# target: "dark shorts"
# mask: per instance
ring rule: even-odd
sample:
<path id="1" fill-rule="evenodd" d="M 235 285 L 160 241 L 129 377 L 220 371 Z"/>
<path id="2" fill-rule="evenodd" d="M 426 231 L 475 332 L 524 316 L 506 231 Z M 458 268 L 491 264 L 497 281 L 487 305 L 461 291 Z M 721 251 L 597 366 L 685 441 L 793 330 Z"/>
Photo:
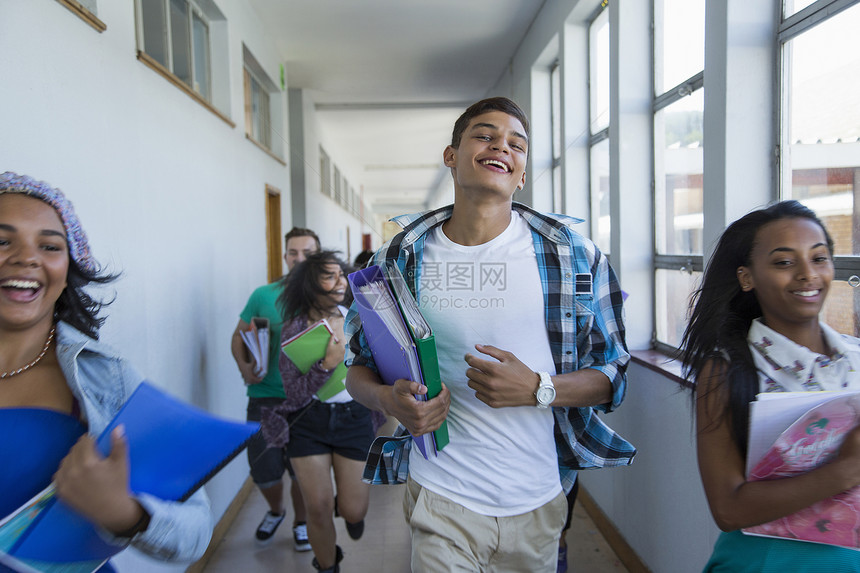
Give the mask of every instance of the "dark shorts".
<path id="1" fill-rule="evenodd" d="M 252 479 L 257 486 L 263 489 L 273 486 L 280 482 L 285 471 L 294 479 L 294 473 L 290 465 L 286 448 L 276 448 L 268 447 L 260 431 L 250 439 L 247 448 L 247 452 Z M 279 398 L 248 398 L 247 421 L 260 422 L 261 408 L 265 407 L 272 408 L 278 406 L 283 400 Z"/>
<path id="2" fill-rule="evenodd" d="M 366 460 L 369 448 L 374 438 L 370 409 L 354 401 L 343 403 L 324 403 L 314 400 L 309 406 L 298 411 L 289 416 L 290 428 L 290 436 L 287 448 L 289 456 L 293 458 L 315 455 L 335 453 L 346 458 L 361 461 Z"/>

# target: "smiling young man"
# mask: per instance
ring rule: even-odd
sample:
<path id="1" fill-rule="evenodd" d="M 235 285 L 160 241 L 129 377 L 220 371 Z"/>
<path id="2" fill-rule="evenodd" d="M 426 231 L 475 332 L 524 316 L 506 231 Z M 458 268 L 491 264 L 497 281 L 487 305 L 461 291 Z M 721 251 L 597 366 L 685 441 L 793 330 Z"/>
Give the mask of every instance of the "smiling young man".
<path id="1" fill-rule="evenodd" d="M 242 312 L 231 339 L 231 351 L 246 385 L 248 398 L 247 421 L 260 421 L 262 408 L 276 406 L 282 402 L 285 396 L 278 366 L 281 327 L 284 321 L 281 310 L 277 306 L 276 302 L 283 290 L 280 279 L 272 283 L 258 287 L 252 294 Z M 285 471 L 294 476 L 284 449 L 268 448 L 261 435 L 255 435 L 250 442 L 247 449 L 252 478 L 269 505 L 269 509 L 255 532 L 256 541 L 262 545 L 268 544 L 285 517 L 282 477 Z M 248 330 L 253 317 L 263 317 L 269 319 L 270 333 L 270 345 L 268 370 L 265 378 L 254 375 L 254 364 L 245 347 L 240 332 Z M 295 227 L 285 235 L 285 262 L 289 271 L 309 255 L 320 251 L 320 240 L 312 230 Z M 307 535 L 304 505 L 300 489 L 295 479 L 292 479 L 290 493 L 294 511 L 293 535 L 296 551 L 307 551 L 311 549 Z"/>
<path id="2" fill-rule="evenodd" d="M 444 390 L 434 399 L 418 402 L 412 395 L 426 392 L 416 381 L 399 380 L 391 387 L 381 382 L 354 307 L 348 316 L 347 387 L 354 399 L 397 418 L 414 436 L 432 431 L 447 417 L 450 442 L 436 457 L 409 456 L 405 508 L 412 531 L 412 570 L 420 573 L 448 570 L 521 571 L 555 571 L 559 536 L 567 514 L 564 492 L 572 487 L 577 468 L 630 464 L 636 450 L 597 419 L 593 407 L 608 411 L 620 405 L 626 389 L 625 369 L 629 358 L 625 345 L 621 295 L 613 270 L 593 244 L 568 227 L 579 220 L 560 215 L 543 215 L 511 200 L 515 192 L 523 187 L 528 153 L 528 119 L 519 107 L 507 98 L 495 97 L 472 104 L 455 123 L 451 144 L 443 152 L 443 162 L 451 170 L 455 190 L 454 205 L 433 211 L 394 219 L 405 228 L 378 252 L 371 263 L 396 262 L 435 335 Z M 398 476 L 375 474 L 382 481 L 396 481 Z M 395 474 L 406 474 L 404 462 Z"/>

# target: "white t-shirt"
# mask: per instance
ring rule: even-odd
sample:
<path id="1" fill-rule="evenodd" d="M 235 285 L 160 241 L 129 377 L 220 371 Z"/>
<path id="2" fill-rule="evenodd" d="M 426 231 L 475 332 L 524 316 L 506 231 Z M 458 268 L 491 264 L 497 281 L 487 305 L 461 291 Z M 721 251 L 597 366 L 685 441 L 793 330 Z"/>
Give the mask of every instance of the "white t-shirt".
<path id="1" fill-rule="evenodd" d="M 326 403 L 344 403 L 352 401 L 353 399 L 347 390 L 345 388 L 324 402 Z M 348 312 L 347 308 L 341 305 L 338 305 L 338 309 L 345 318 Z M 316 394 L 312 397 L 318 400 Z"/>
<path id="2" fill-rule="evenodd" d="M 419 289 L 419 307 L 434 331 L 442 380 L 452 393 L 448 418 L 449 442 L 437 457 L 425 460 L 415 448 L 410 456 L 410 474 L 419 484 L 480 514 L 496 516 L 510 516 L 530 511 L 548 502 L 561 492 L 551 409 L 539 409 L 535 406 L 492 408 L 477 399 L 467 384 L 465 354 L 469 353 L 484 359 L 495 360 L 475 350 L 476 343 L 494 346 L 511 352 L 532 370 L 555 373 L 545 322 L 544 301 L 531 232 L 526 222 L 518 213 L 512 211 L 511 222 L 505 231 L 489 242 L 476 246 L 464 246 L 451 242 L 438 225 L 425 239 Z"/>

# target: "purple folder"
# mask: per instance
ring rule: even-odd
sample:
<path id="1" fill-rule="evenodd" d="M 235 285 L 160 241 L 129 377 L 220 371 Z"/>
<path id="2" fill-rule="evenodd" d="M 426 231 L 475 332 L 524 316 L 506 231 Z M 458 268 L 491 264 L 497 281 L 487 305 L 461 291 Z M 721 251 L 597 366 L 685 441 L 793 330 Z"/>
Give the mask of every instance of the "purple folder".
<path id="1" fill-rule="evenodd" d="M 381 378 L 386 384 L 393 385 L 397 379 L 406 379 L 423 383 L 417 349 L 414 343 L 402 344 L 390 331 L 379 312 L 394 310 L 388 316 L 395 316 L 407 339 L 411 341 L 409 331 L 395 302 L 393 308 L 381 307 L 362 293 L 360 287 L 373 283 L 380 283 L 394 301 L 394 295 L 390 288 L 380 267 L 374 265 L 348 275 L 348 278 L 355 301 L 355 305 L 361 319 L 364 334 Z M 432 433 L 412 439 L 424 457 L 436 454 Z"/>

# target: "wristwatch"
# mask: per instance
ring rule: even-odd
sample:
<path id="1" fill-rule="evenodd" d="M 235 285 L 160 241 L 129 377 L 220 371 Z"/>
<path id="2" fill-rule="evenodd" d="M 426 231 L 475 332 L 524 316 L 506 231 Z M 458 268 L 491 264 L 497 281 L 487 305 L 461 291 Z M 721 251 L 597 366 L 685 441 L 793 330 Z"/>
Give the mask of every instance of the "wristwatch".
<path id="1" fill-rule="evenodd" d="M 555 399 L 556 395 L 556 391 L 550 376 L 548 372 L 538 372 L 539 378 L 539 385 L 535 393 L 538 408 L 547 408 Z"/>

